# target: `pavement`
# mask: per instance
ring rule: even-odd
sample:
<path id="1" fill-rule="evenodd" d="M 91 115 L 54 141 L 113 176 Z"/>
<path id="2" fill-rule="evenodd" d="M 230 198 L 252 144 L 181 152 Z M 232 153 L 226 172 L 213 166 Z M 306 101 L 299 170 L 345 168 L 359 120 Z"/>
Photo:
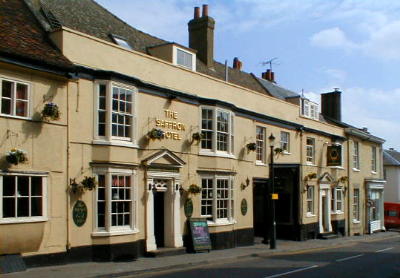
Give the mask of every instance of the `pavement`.
<path id="1" fill-rule="evenodd" d="M 76 263 L 64 265 L 31 268 L 24 272 L 13 273 L 0 275 L 3 278 L 23 278 L 27 277 L 32 278 L 73 278 L 77 277 L 86 278 L 106 278 L 130 276 L 134 275 L 155 273 L 161 271 L 182 269 L 210 264 L 229 262 L 236 260 L 262 256 L 272 256 L 280 254 L 292 254 L 316 250 L 332 248 L 349 245 L 359 242 L 365 242 L 400 237 L 400 231 L 388 231 L 368 235 L 341 237 L 334 239 L 325 240 L 319 239 L 303 241 L 296 241 L 278 240 L 276 249 L 272 250 L 266 245 L 256 241 L 255 245 L 221 250 L 213 250 L 209 252 L 195 253 L 189 253 L 182 255 L 150 258 L 146 257 L 141 257 L 134 261 L 126 262 L 92 262 Z"/>

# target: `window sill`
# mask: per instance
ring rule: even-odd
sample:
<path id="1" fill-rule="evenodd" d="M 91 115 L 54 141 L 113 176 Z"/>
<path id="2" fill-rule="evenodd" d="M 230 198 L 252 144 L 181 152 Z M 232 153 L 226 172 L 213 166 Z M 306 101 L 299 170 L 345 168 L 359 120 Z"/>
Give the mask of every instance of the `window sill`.
<path id="1" fill-rule="evenodd" d="M 310 162 L 306 162 L 306 166 L 310 166 L 314 167 L 318 166 L 315 164 Z"/>
<path id="2" fill-rule="evenodd" d="M 287 151 L 283 151 L 282 154 L 285 155 L 291 155 L 291 153 Z"/>
<path id="3" fill-rule="evenodd" d="M 331 214 L 336 215 L 342 215 L 345 213 L 342 211 L 331 211 Z"/>
<path id="4" fill-rule="evenodd" d="M 205 150 L 201 150 L 199 153 L 199 155 L 210 156 L 219 157 L 230 158 L 234 159 L 236 157 L 232 154 L 220 152 L 214 152 Z"/>
<path id="5" fill-rule="evenodd" d="M 340 166 L 328 166 L 328 168 L 334 169 L 345 170 L 344 167 Z"/>
<path id="6" fill-rule="evenodd" d="M 236 221 L 234 220 L 222 219 L 218 219 L 218 220 L 214 222 L 215 221 L 212 221 L 208 220 L 207 222 L 208 226 L 212 227 L 217 226 L 223 226 L 232 225 L 236 223 Z"/>
<path id="7" fill-rule="evenodd" d="M 267 164 L 261 161 L 257 161 L 256 159 L 255 165 L 258 166 L 267 166 Z"/>
<path id="8" fill-rule="evenodd" d="M 92 141 L 92 144 L 97 145 L 103 145 L 114 146 L 118 146 L 134 148 L 138 148 L 138 146 L 137 144 L 130 141 L 109 141 L 98 139 Z"/>
<path id="9" fill-rule="evenodd" d="M 352 168 L 353 171 L 356 172 L 360 172 L 360 169 L 356 168 Z"/>
<path id="10" fill-rule="evenodd" d="M 92 232 L 91 236 L 94 237 L 104 237 L 113 236 L 126 235 L 135 234 L 139 232 L 139 230 L 137 229 L 126 228 L 126 229 L 115 230 L 111 231 L 98 231 Z"/>
<path id="11" fill-rule="evenodd" d="M 6 218 L 0 219 L 0 224 L 14 224 L 31 223 L 40 222 L 44 222 L 48 221 L 48 218 L 46 217 L 32 217 L 30 218 Z"/>
<path id="12" fill-rule="evenodd" d="M 16 119 L 25 120 L 32 120 L 32 117 L 14 116 L 16 115 L 2 114 L 1 112 L 0 116 L 3 117 Z"/>
<path id="13" fill-rule="evenodd" d="M 307 218 L 316 217 L 316 215 L 314 214 L 310 214 L 312 213 L 307 212 L 306 216 Z"/>
<path id="14" fill-rule="evenodd" d="M 373 175 L 377 175 L 377 172 L 375 171 L 371 171 L 372 176 Z"/>
<path id="15" fill-rule="evenodd" d="M 353 219 L 352 222 L 354 224 L 360 224 L 361 222 L 362 221 L 356 220 Z"/>

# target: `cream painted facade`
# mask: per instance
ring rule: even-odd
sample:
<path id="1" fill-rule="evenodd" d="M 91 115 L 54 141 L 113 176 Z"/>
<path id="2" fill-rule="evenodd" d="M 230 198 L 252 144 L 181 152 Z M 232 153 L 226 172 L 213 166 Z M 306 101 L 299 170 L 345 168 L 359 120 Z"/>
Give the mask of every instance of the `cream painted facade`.
<path id="1" fill-rule="evenodd" d="M 368 192 L 365 185 L 382 178 L 381 146 L 376 143 L 378 166 L 374 174 L 368 167 L 371 143 L 360 140 L 360 170 L 352 169 L 352 151 L 353 137 L 349 139 L 344 127 L 302 117 L 297 105 L 193 71 L 174 65 L 167 61 L 124 48 L 63 26 L 49 36 L 67 58 L 77 66 L 78 75 L 68 80 L 28 69 L 1 64 L 0 77 L 28 83 L 30 92 L 30 117 L 22 119 L 0 115 L 0 126 L 4 133 L 0 146 L 0 152 L 4 153 L 15 147 L 27 150 L 28 162 L 11 167 L 2 160 L 2 169 L 8 167 L 11 173 L 43 176 L 44 216 L 38 221 L 4 223 L 4 217 L 0 222 L 0 254 L 20 253 L 24 256 L 70 252 L 77 254 L 82 252 L 96 259 L 116 259 L 126 255 L 135 256 L 165 247 L 179 248 L 187 244 L 188 236 L 185 208 L 189 186 L 195 184 L 205 190 L 207 184 L 214 184 L 206 198 L 202 193 L 190 196 L 193 202 L 193 217 L 207 217 L 214 248 L 226 248 L 254 243 L 254 187 L 257 179 L 265 184 L 269 178 L 270 144 L 268 136 L 275 135 L 274 148 L 280 148 L 282 131 L 289 135 L 289 150 L 272 154 L 280 181 L 277 186 L 281 200 L 290 205 L 289 218 L 285 220 L 284 212 L 278 210 L 282 224 L 278 228 L 278 237 L 286 232 L 295 233 L 298 240 L 314 238 L 319 234 L 333 232 L 345 235 L 368 232 L 366 200 Z M 114 88 L 131 91 L 133 112 L 128 124 L 113 121 L 112 105 Z M 193 134 L 205 132 L 202 126 L 202 108 L 213 112 L 212 127 L 213 149 L 202 148 L 202 143 L 192 139 Z M 42 122 L 36 120 L 44 104 L 49 101 L 57 103 L 61 110 L 61 118 L 57 121 Z M 70 193 L 68 189 L 72 181 L 81 182 L 85 176 L 96 177 L 98 184 L 95 190 L 77 194 Z M 228 150 L 222 151 L 217 150 L 217 121 L 226 116 Z M 79 228 L 73 221 L 73 207 L 79 199 L 87 205 L 87 219 Z M 262 161 L 257 161 L 257 152 L 248 150 L 247 144 L 256 142 L 256 127 L 264 128 Z M 327 166 L 328 146 L 340 146 L 342 162 L 340 166 Z M 360 189 L 358 222 L 353 219 L 353 189 Z M 164 130 L 164 139 L 150 139 L 148 133 L 155 128 Z M 130 126 L 125 136 L 112 136 L 114 123 L 119 134 L 118 126 Z M 312 161 L 308 161 L 307 139 L 313 139 Z M 286 173 L 293 170 L 294 175 L 289 187 L 284 184 Z M 114 204 L 124 200 L 123 212 L 114 209 Z M 162 228 L 157 220 L 157 215 L 163 219 Z M 247 211 L 243 211 L 243 199 L 247 204 Z M 212 207 L 209 214 L 205 203 Z M 157 210 L 157 201 L 162 205 Z M 104 126 L 104 134 L 99 133 Z M 9 173 L 2 171 L 3 177 Z M 164 56 L 161 50 L 157 55 Z"/>

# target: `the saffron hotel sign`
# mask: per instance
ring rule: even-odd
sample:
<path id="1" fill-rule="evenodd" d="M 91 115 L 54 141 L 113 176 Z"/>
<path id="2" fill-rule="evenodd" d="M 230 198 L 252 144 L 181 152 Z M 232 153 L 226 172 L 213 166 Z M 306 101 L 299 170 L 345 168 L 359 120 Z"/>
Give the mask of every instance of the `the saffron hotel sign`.
<path id="1" fill-rule="evenodd" d="M 160 128 L 166 129 L 164 132 L 164 139 L 181 140 L 182 140 L 182 138 L 180 132 L 185 131 L 186 129 L 185 125 L 182 123 L 177 121 L 178 119 L 178 112 L 166 109 L 164 111 L 164 115 L 166 119 L 162 119 L 156 118 L 155 121 L 157 127 Z"/>

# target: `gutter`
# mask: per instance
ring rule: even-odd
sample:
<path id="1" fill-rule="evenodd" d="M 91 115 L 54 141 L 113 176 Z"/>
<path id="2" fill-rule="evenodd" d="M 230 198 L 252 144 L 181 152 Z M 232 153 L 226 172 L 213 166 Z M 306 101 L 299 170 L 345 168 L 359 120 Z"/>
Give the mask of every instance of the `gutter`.
<path id="1" fill-rule="evenodd" d="M 345 128 L 345 133 L 349 135 L 355 136 L 364 140 L 380 144 L 382 144 L 386 141 L 383 139 L 364 132 L 355 128 L 347 127 L 349 128 Z"/>

